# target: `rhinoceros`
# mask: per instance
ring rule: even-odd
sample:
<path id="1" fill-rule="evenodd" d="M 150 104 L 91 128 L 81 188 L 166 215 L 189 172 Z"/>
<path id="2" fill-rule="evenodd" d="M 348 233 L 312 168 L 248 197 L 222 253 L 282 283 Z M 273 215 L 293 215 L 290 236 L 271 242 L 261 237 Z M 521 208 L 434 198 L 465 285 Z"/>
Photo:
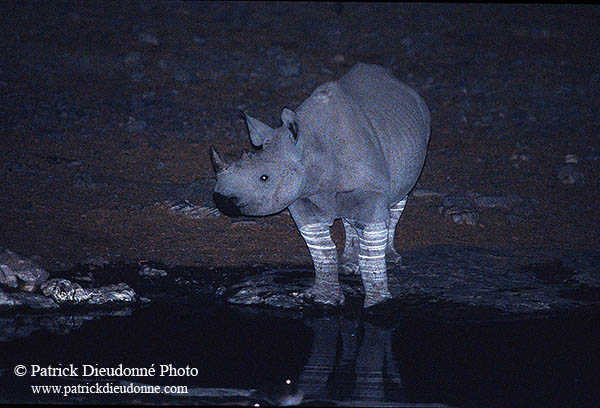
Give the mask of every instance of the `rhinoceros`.
<path id="1" fill-rule="evenodd" d="M 335 219 L 342 219 L 346 236 L 340 267 L 343 273 L 360 273 L 365 291 L 364 308 L 370 307 L 391 298 L 387 282 L 387 268 L 400 262 L 401 258 L 393 246 L 395 227 L 405 207 L 408 195 L 415 185 L 423 168 L 431 127 L 430 113 L 423 99 L 412 89 L 396 79 L 381 66 L 358 63 L 340 79 L 322 84 L 294 111 L 284 107 L 281 116 L 282 125 L 274 129 L 244 113 L 252 145 L 258 148 L 255 152 L 244 151 L 238 161 L 227 162 L 211 147 L 211 158 L 217 180 L 213 195 L 217 207 L 226 215 L 266 216 L 288 209 L 307 245 L 314 264 L 315 283 L 302 294 L 309 301 L 331 305 L 341 305 L 345 301 L 338 277 L 338 253 L 329 231 Z"/>

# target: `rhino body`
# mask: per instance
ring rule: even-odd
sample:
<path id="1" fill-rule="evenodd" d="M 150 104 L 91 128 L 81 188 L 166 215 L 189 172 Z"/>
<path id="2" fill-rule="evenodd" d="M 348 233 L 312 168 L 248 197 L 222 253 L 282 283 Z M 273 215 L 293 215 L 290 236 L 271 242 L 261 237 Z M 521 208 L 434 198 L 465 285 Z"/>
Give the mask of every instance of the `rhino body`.
<path id="1" fill-rule="evenodd" d="M 218 207 L 226 214 L 263 215 L 273 214 L 288 208 L 309 248 L 315 267 L 315 284 L 303 294 L 316 302 L 336 305 L 345 302 L 338 279 L 338 255 L 329 230 L 335 219 L 342 218 L 346 234 L 346 241 L 340 268 L 343 272 L 360 273 L 365 287 L 365 308 L 391 298 L 387 285 L 386 266 L 397 264 L 401 259 L 393 247 L 394 232 L 409 193 L 416 183 L 424 164 L 431 126 L 430 113 L 424 101 L 416 92 L 393 77 L 381 66 L 358 63 L 341 79 L 320 85 L 294 112 L 284 107 L 282 114 L 282 125 L 274 129 L 246 115 L 251 140 L 254 146 L 262 146 L 262 150 L 252 153 L 244 152 L 238 161 L 228 164 L 211 148 L 211 157 L 217 176 L 214 199 Z"/>

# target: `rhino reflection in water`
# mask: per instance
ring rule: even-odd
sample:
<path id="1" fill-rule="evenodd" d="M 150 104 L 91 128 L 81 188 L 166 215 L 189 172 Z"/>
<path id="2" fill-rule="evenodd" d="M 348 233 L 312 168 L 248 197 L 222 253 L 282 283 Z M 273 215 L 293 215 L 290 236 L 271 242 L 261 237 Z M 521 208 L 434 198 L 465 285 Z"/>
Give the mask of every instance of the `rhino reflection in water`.
<path id="1" fill-rule="evenodd" d="M 403 399 L 402 381 L 392 353 L 392 345 L 391 341 L 393 329 L 382 328 L 365 321 L 360 322 L 344 318 L 320 318 L 307 322 L 313 330 L 314 338 L 311 353 L 297 382 L 297 386 L 304 399 L 322 399 L 364 401 L 397 401 Z"/>
<path id="2" fill-rule="evenodd" d="M 263 216 L 276 213 L 288 208 L 310 251 L 315 269 L 315 283 L 304 294 L 305 298 L 324 304 L 339 305 L 345 302 L 338 278 L 338 254 L 329 230 L 335 219 L 342 218 L 346 233 L 346 242 L 342 257 L 341 270 L 352 273 L 360 273 L 365 289 L 364 307 L 369 307 L 391 298 L 387 283 L 386 264 L 395 265 L 401 260 L 393 245 L 395 227 L 404 209 L 408 195 L 416 183 L 424 163 L 430 131 L 430 113 L 423 100 L 416 92 L 393 77 L 383 67 L 358 63 L 341 79 L 320 85 L 295 111 L 285 108 L 281 114 L 282 125 L 275 129 L 246 115 L 246 119 L 252 144 L 263 149 L 253 153 L 244 152 L 240 160 L 232 163 L 226 163 L 215 150 L 211 148 L 211 158 L 217 177 L 214 199 L 219 209 L 229 215 Z"/>

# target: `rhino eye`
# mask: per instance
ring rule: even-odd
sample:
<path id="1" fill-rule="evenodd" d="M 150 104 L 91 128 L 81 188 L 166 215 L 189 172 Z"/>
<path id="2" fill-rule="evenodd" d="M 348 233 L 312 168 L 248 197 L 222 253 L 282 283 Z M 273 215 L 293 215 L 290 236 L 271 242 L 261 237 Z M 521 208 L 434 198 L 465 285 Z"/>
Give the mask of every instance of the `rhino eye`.
<path id="1" fill-rule="evenodd" d="M 267 181 L 269 177 L 267 176 L 269 175 L 261 175 L 260 178 L 262 181 Z"/>

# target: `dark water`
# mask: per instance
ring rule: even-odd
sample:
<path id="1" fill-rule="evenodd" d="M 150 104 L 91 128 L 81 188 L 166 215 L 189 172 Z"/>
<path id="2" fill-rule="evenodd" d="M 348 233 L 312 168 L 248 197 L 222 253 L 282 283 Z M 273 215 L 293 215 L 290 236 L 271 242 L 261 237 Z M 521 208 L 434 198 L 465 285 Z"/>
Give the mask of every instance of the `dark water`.
<path id="1" fill-rule="evenodd" d="M 311 317 L 292 317 L 262 310 L 238 308 L 209 302 L 177 303 L 157 301 L 133 310 L 130 316 L 109 316 L 88 321 L 67 335 L 52 334 L 43 328 L 24 338 L 0 344 L 0 402 L 87 402 L 238 403 L 267 405 L 298 401 L 316 405 L 336 401 L 372 403 L 433 404 L 463 407 L 600 407 L 600 342 L 600 314 L 591 312 L 525 320 L 499 320 L 487 321 L 446 318 L 440 313 L 421 314 L 409 313 L 400 318 L 371 318 L 350 313 L 316 313 Z M 157 369 L 162 364 L 197 368 L 197 375 L 138 377 L 69 378 L 17 377 L 13 372 L 15 365 L 64 366 L 97 365 L 101 367 L 149 367 L 153 362 Z M 114 395 L 32 395 L 31 384 L 119 383 L 122 379 L 145 384 L 187 385 L 193 396 L 178 396 L 126 394 Z M 231 389 L 254 390 L 251 394 L 233 396 Z M 228 388 L 224 395 L 210 395 L 210 388 Z"/>

